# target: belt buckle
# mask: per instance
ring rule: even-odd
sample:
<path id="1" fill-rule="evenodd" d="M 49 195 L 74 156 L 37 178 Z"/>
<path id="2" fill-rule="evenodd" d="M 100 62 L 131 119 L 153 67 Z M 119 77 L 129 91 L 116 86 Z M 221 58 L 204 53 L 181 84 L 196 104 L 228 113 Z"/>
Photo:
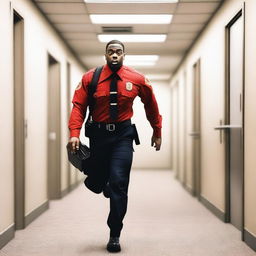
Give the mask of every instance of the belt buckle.
<path id="1" fill-rule="evenodd" d="M 111 131 L 115 131 L 115 124 L 106 124 L 106 130 Z"/>

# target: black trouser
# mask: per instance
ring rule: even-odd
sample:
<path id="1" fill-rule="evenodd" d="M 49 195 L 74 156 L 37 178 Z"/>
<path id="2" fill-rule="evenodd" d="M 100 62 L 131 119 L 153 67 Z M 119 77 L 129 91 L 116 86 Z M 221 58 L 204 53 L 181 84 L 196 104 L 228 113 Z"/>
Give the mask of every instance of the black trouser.
<path id="1" fill-rule="evenodd" d="M 100 193 L 109 181 L 110 195 L 110 211 L 107 223 L 110 229 L 110 235 L 119 237 L 123 226 L 123 219 L 126 213 L 127 207 L 129 178 L 133 155 L 133 151 L 134 127 L 131 125 L 126 125 L 115 131 L 107 131 L 104 129 L 95 128 L 94 134 L 90 138 L 90 142 L 91 158 L 93 165 L 91 172 L 85 181 L 85 185 L 94 192 Z"/>

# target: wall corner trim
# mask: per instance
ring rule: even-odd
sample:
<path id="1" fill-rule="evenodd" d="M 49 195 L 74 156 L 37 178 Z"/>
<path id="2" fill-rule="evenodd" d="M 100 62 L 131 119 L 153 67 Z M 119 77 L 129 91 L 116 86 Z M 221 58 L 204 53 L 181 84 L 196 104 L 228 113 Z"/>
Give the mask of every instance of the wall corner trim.
<path id="1" fill-rule="evenodd" d="M 200 200 L 203 205 L 209 210 L 217 217 L 224 222 L 225 222 L 225 213 L 223 212 L 219 209 L 206 199 L 202 196 L 200 194 Z"/>
<path id="2" fill-rule="evenodd" d="M 252 234 L 248 231 L 245 228 L 244 231 L 244 242 L 251 248 L 255 251 L 256 251 L 256 236 Z"/>
<path id="3" fill-rule="evenodd" d="M 13 224 L 11 225 L 4 230 L 4 231 L 0 233 L 0 249 L 4 247 L 8 242 L 14 238 L 15 234 L 15 230 L 14 226 L 16 225 Z"/>
<path id="4" fill-rule="evenodd" d="M 48 200 L 45 202 L 40 206 L 35 209 L 30 213 L 26 216 L 25 217 L 25 227 L 26 227 L 38 217 L 44 212 L 48 209 L 49 209 L 49 200 Z"/>

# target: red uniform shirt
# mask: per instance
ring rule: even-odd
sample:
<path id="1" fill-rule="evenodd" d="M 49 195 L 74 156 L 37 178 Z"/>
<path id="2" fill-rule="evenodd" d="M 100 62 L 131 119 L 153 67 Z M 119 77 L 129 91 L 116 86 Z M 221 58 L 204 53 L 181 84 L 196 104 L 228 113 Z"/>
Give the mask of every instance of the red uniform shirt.
<path id="1" fill-rule="evenodd" d="M 133 111 L 132 107 L 135 97 L 139 96 L 144 104 L 146 115 L 154 131 L 154 136 L 161 137 L 162 118 L 159 112 L 157 103 L 151 86 L 145 76 L 130 67 L 122 66 L 117 72 L 120 78 L 117 85 L 118 99 L 118 118 L 115 122 L 121 122 L 131 118 L 133 115 Z M 73 102 L 72 100 L 73 106 L 69 122 L 70 137 L 79 137 L 80 131 L 85 117 L 88 104 L 88 86 L 92 80 L 94 69 L 84 74 L 81 82 L 74 93 Z M 98 83 L 96 92 L 94 93 L 95 103 L 92 115 L 93 120 L 97 122 L 112 123 L 109 115 L 110 109 L 109 111 L 110 99 L 109 101 L 111 76 L 112 72 L 108 65 L 105 65 L 101 73 Z"/>

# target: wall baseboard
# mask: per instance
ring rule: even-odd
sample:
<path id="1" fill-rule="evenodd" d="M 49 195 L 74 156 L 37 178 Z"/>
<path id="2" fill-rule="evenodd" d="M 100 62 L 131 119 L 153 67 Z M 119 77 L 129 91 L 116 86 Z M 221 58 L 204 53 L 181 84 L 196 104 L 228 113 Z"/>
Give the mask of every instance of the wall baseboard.
<path id="1" fill-rule="evenodd" d="M 25 217 L 25 227 L 26 227 L 38 217 L 44 212 L 48 209 L 49 209 L 49 200 L 47 200 L 47 201 L 37 208 L 35 209 L 30 213 L 26 216 Z"/>
<path id="2" fill-rule="evenodd" d="M 248 231 L 244 229 L 244 242 L 251 248 L 255 251 L 256 251 L 256 237 Z"/>
<path id="3" fill-rule="evenodd" d="M 71 185 L 70 184 L 69 192 L 73 191 L 74 189 L 78 187 L 82 182 L 83 184 L 84 178 L 81 180 L 79 180 Z"/>
<path id="4" fill-rule="evenodd" d="M 78 180 L 78 181 L 72 184 L 67 188 L 61 192 L 61 197 L 63 197 L 67 195 L 68 193 L 72 191 L 76 188 L 83 182 L 84 178 L 82 180 Z"/>
<path id="5" fill-rule="evenodd" d="M 69 190 L 70 192 L 74 190 L 77 186 L 77 183 L 73 183 L 72 185 L 71 183 Z"/>
<path id="6" fill-rule="evenodd" d="M 209 210 L 217 217 L 224 222 L 225 222 L 225 213 L 223 212 L 215 206 L 202 196 L 200 196 L 200 200 L 203 205 Z"/>
<path id="7" fill-rule="evenodd" d="M 67 188 L 62 191 L 61 192 L 61 198 L 62 198 L 68 194 L 70 190 L 71 189 Z"/>
<path id="8" fill-rule="evenodd" d="M 4 247 L 8 242 L 14 238 L 15 234 L 15 225 L 13 224 L 10 226 L 5 230 L 1 233 L 0 234 L 0 249 Z"/>
<path id="9" fill-rule="evenodd" d="M 182 184 L 185 190 L 189 192 L 193 197 L 194 195 L 192 188 L 188 187 L 186 184 Z"/>

